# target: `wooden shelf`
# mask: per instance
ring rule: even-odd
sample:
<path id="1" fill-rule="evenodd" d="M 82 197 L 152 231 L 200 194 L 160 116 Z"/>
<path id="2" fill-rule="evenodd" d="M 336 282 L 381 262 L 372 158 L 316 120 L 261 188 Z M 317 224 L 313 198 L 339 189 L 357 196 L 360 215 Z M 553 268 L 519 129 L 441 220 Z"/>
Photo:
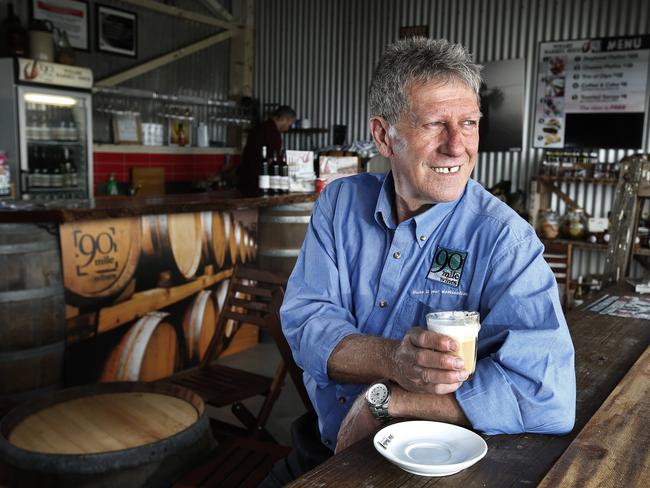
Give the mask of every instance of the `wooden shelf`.
<path id="1" fill-rule="evenodd" d="M 119 326 L 139 318 L 150 312 L 156 311 L 189 297 L 202 290 L 218 283 L 232 275 L 233 269 L 228 269 L 212 274 L 209 269 L 206 274 L 200 276 L 189 282 L 175 286 L 162 288 L 155 288 L 136 293 L 129 299 L 115 304 L 110 304 L 96 311 L 75 316 L 73 310 L 67 310 L 68 342 L 75 342 L 86 339 L 95 335 L 107 332 Z"/>
<path id="2" fill-rule="evenodd" d="M 594 250 L 601 251 L 606 251 L 609 245 L 602 243 L 592 243 L 585 241 L 580 240 L 562 239 L 560 238 L 551 240 L 547 239 L 541 239 L 543 243 L 557 242 L 561 243 L 570 244 L 575 248 Z M 649 251 L 648 255 L 650 255 L 650 249 L 647 250 Z"/>
<path id="3" fill-rule="evenodd" d="M 538 180 L 542 182 L 549 183 L 560 183 L 564 182 L 571 183 L 592 183 L 608 185 L 616 185 L 619 179 L 611 178 L 600 178 L 568 177 L 554 176 L 544 175 L 533 177 L 533 179 Z"/>
<path id="4" fill-rule="evenodd" d="M 93 152 L 112 153 L 151 154 L 185 154 L 190 155 L 194 154 L 213 155 L 229 155 L 240 154 L 240 149 L 231 147 L 212 147 L 178 146 L 158 146 L 130 145 L 126 144 L 122 145 L 112 144 L 93 144 Z"/>
<path id="5" fill-rule="evenodd" d="M 650 249 L 646 248 L 633 248 L 633 253 L 634 255 L 645 256 L 650 256 Z"/>

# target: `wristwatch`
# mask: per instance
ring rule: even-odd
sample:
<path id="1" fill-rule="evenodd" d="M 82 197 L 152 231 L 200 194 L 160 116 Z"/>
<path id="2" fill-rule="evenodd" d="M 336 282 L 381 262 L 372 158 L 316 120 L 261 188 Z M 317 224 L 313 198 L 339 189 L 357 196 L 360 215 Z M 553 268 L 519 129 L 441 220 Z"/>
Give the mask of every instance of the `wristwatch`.
<path id="1" fill-rule="evenodd" d="M 368 407 L 376 419 L 384 421 L 391 419 L 388 410 L 390 399 L 391 390 L 388 381 L 384 380 L 380 380 L 380 381 L 373 383 L 366 392 L 365 396 Z"/>

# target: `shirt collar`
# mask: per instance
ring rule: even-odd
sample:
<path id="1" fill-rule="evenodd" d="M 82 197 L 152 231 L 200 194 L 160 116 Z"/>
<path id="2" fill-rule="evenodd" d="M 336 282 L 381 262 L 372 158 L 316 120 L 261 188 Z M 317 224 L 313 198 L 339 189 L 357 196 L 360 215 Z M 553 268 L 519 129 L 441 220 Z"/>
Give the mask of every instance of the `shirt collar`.
<path id="1" fill-rule="evenodd" d="M 414 237 L 421 248 L 425 245 L 432 234 L 437 227 L 442 221 L 456 206 L 463 198 L 467 191 L 469 186 L 473 184 L 471 178 L 459 198 L 451 202 L 438 203 L 426 211 L 407 220 L 403 224 L 409 225 L 415 221 L 414 232 Z M 397 228 L 393 214 L 393 203 L 395 198 L 394 187 L 394 181 L 392 176 L 392 172 L 389 172 L 383 182 L 379 193 L 375 210 L 375 219 L 379 225 L 383 225 L 389 229 L 394 230 Z"/>
<path id="2" fill-rule="evenodd" d="M 395 230 L 397 226 L 393 214 L 393 203 L 395 198 L 392 171 L 389 171 L 383 181 L 378 197 L 374 215 L 378 224 L 383 225 L 389 229 Z"/>

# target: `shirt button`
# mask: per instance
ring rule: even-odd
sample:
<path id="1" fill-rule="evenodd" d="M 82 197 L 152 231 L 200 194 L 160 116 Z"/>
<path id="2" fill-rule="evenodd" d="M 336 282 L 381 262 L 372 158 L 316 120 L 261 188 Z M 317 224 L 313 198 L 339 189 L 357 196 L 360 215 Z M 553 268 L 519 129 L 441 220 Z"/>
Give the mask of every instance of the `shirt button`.
<path id="1" fill-rule="evenodd" d="M 385 308 L 387 306 L 387 302 L 383 299 L 379 301 L 379 307 L 381 308 Z"/>
<path id="2" fill-rule="evenodd" d="M 393 257 L 396 259 L 400 259 L 401 255 L 401 252 L 400 251 L 396 251 L 393 253 Z"/>
<path id="3" fill-rule="evenodd" d="M 338 400 L 340 404 L 345 404 L 346 400 L 345 397 L 340 396 Z"/>
<path id="4" fill-rule="evenodd" d="M 422 241 L 426 241 L 427 237 L 428 236 L 422 235 L 418 238 Z"/>

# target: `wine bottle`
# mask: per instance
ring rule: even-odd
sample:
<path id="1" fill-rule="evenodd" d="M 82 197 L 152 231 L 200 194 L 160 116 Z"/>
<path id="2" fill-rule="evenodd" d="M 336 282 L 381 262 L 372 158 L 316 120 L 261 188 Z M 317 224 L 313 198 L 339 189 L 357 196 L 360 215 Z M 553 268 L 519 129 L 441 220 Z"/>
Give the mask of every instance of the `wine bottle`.
<path id="1" fill-rule="evenodd" d="M 271 167 L 270 186 L 270 195 L 276 195 L 280 194 L 281 187 L 280 172 L 280 167 L 279 163 L 277 159 L 277 155 L 274 153 L 272 157 Z"/>
<path id="2" fill-rule="evenodd" d="M 267 158 L 267 150 L 266 146 L 262 146 L 262 158 L 260 168 L 260 172 L 258 181 L 258 185 L 261 195 L 265 196 L 269 194 L 270 189 L 270 185 L 269 164 Z"/>
<path id="3" fill-rule="evenodd" d="M 282 159 L 280 168 L 281 186 L 281 194 L 289 194 L 289 185 L 290 181 L 289 176 L 289 170 L 288 165 L 286 159 L 286 151 L 282 150 Z"/>

